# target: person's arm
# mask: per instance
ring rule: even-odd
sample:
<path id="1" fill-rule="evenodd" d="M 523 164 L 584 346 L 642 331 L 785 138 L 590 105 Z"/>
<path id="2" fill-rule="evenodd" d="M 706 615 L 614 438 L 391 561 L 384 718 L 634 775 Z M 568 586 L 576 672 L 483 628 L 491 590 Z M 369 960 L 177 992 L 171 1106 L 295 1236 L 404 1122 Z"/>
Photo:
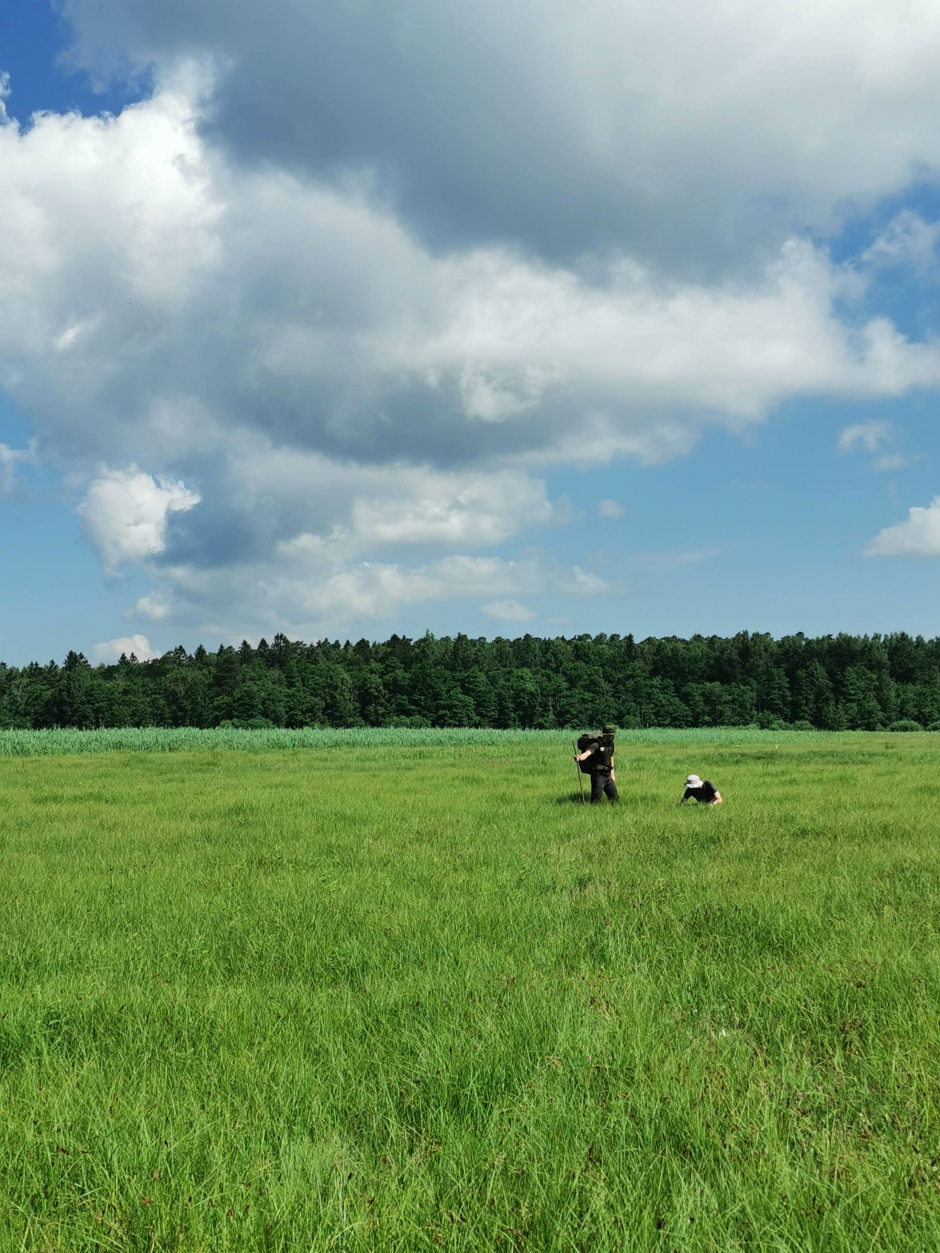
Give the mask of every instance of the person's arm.
<path id="1" fill-rule="evenodd" d="M 575 753 L 575 761 L 579 762 L 585 760 L 594 754 L 597 748 L 597 744 L 594 744 L 580 754 Z"/>
<path id="2" fill-rule="evenodd" d="M 612 753 L 611 758 L 611 778 L 612 782 L 616 783 L 616 779 L 614 765 L 614 756 Z"/>
<path id="3" fill-rule="evenodd" d="M 717 789 L 713 798 L 710 803 L 711 806 L 723 804 L 723 799 L 720 793 Z"/>
<path id="4" fill-rule="evenodd" d="M 678 802 L 679 806 L 683 806 L 687 801 L 689 797 L 689 793 L 688 789 L 686 789 L 679 803 Z"/>

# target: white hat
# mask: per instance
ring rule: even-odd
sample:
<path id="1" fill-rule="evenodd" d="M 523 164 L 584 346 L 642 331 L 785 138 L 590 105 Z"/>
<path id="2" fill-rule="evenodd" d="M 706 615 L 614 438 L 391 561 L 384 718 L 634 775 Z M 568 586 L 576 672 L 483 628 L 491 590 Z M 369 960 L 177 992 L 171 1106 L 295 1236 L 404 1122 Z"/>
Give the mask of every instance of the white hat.
<path id="1" fill-rule="evenodd" d="M 702 780 L 695 774 L 691 774 L 687 777 L 686 786 L 688 788 L 696 789 L 702 786 Z"/>

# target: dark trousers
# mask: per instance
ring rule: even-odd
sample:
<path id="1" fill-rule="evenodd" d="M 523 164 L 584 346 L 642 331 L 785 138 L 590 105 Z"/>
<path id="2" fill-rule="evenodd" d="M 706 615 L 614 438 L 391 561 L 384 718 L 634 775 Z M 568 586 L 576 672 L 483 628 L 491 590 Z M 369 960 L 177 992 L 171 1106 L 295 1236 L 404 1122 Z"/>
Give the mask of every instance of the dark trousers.
<path id="1" fill-rule="evenodd" d="M 612 800 L 618 800 L 619 796 L 616 785 L 612 779 L 609 772 L 596 772 L 591 774 L 591 803 L 599 803 L 603 798 L 605 794 Z"/>

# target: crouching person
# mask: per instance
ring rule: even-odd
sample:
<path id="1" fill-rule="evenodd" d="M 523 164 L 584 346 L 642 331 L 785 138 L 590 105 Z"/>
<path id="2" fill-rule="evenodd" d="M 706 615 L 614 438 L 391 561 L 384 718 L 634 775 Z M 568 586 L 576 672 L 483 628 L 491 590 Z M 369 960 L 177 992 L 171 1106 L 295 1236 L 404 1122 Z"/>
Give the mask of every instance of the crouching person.
<path id="1" fill-rule="evenodd" d="M 591 803 L 599 803 L 605 795 L 615 801 L 619 799 L 614 766 L 614 745 L 615 727 L 606 724 L 600 734 L 589 737 L 582 737 L 577 744 L 583 751 L 574 755 L 577 763 L 589 762 L 591 782 Z"/>
<path id="2" fill-rule="evenodd" d="M 723 799 L 719 791 L 710 781 L 701 779 L 696 774 L 692 774 L 687 777 L 684 794 L 679 805 L 683 805 L 690 799 L 695 799 L 698 803 L 712 806 L 723 804 Z"/>

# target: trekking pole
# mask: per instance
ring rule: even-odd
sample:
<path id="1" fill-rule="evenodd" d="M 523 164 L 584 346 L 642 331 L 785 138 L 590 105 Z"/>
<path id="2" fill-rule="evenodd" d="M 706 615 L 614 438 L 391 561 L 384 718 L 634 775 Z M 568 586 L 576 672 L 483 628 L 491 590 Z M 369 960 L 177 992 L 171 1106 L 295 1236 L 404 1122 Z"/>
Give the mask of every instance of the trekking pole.
<path id="1" fill-rule="evenodd" d="M 575 762 L 581 797 L 581 803 L 585 805 L 582 776 L 579 763 Z M 575 741 L 572 739 L 572 746 L 575 753 L 577 756 L 577 747 Z"/>

